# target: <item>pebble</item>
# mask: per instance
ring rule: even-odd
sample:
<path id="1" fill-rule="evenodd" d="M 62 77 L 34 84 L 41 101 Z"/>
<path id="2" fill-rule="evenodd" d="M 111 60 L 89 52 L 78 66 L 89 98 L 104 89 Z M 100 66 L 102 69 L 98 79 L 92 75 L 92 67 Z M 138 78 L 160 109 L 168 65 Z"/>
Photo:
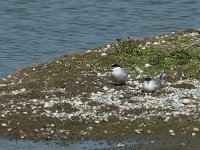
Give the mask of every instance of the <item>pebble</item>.
<path id="1" fill-rule="evenodd" d="M 150 141 L 151 144 L 155 143 L 155 141 Z"/>
<path id="2" fill-rule="evenodd" d="M 111 45 L 107 45 L 107 49 L 110 49 L 111 47 Z"/>
<path id="3" fill-rule="evenodd" d="M 196 136 L 196 132 L 195 134 L 193 131 L 192 136 Z"/>
<path id="4" fill-rule="evenodd" d="M 117 147 L 124 147 L 125 145 L 126 144 L 119 143 L 118 142 Z"/>
<path id="5" fill-rule="evenodd" d="M 92 130 L 94 128 L 92 127 L 88 127 L 89 130 Z"/>
<path id="6" fill-rule="evenodd" d="M 195 127 L 194 126 L 193 131 L 198 132 L 199 130 L 199 128 Z"/>
<path id="7" fill-rule="evenodd" d="M 88 50 L 85 52 L 89 53 L 93 50 Z"/>
<path id="8" fill-rule="evenodd" d="M 26 137 L 23 135 L 19 138 L 24 139 Z"/>
<path id="9" fill-rule="evenodd" d="M 97 120 L 96 119 L 95 123 L 98 124 L 101 122 Z"/>
<path id="10" fill-rule="evenodd" d="M 174 130 L 169 130 L 169 134 L 170 133 L 174 132 Z"/>
<path id="11" fill-rule="evenodd" d="M 146 65 L 145 63 L 145 67 L 149 67 L 151 65 L 147 63 Z"/>
<path id="12" fill-rule="evenodd" d="M 173 132 L 169 134 L 172 136 L 174 136 L 177 135 Z"/>
<path id="13" fill-rule="evenodd" d="M 46 102 L 45 101 L 44 108 L 49 108 L 53 107 L 53 106 L 56 102 L 53 100 L 48 100 L 50 101 Z"/>
<path id="14" fill-rule="evenodd" d="M 23 88 L 19 91 L 24 92 L 27 90 L 24 88 Z"/>
<path id="15" fill-rule="evenodd" d="M 186 143 L 181 143 L 181 146 L 186 146 Z"/>
<path id="16" fill-rule="evenodd" d="M 38 129 L 34 129 L 35 132 L 39 132 L 39 130 Z"/>
<path id="17" fill-rule="evenodd" d="M 56 131 L 51 130 L 50 134 L 51 133 L 52 134 Z"/>
<path id="18" fill-rule="evenodd" d="M 146 46 L 152 44 L 150 42 L 146 42 Z"/>
<path id="19" fill-rule="evenodd" d="M 143 49 L 143 50 L 147 48 L 145 46 L 141 48 Z"/>
<path id="20" fill-rule="evenodd" d="M 169 130 L 170 134 L 170 135 L 174 136 L 175 135 L 174 130 Z"/>
<path id="21" fill-rule="evenodd" d="M 35 103 L 39 100 L 36 99 L 31 100 Z"/>
<path id="22" fill-rule="evenodd" d="M 137 130 L 136 128 L 135 133 L 140 134 L 141 132 L 138 128 Z"/>
<path id="23" fill-rule="evenodd" d="M 107 53 L 102 53 L 101 56 L 107 56 Z"/>
<path id="24" fill-rule="evenodd" d="M 104 86 L 103 89 L 105 91 L 109 90 L 108 89 L 108 87 Z"/>
<path id="25" fill-rule="evenodd" d="M 102 131 L 106 134 L 109 132 L 105 130 L 106 131 Z"/>
<path id="26" fill-rule="evenodd" d="M 2 126 L 5 127 L 8 125 L 6 123 L 2 123 Z"/>
<path id="27" fill-rule="evenodd" d="M 147 130 L 147 134 L 148 132 L 150 135 L 151 131 L 152 130 Z"/>
<path id="28" fill-rule="evenodd" d="M 51 124 L 51 127 L 55 127 L 55 124 Z"/>
<path id="29" fill-rule="evenodd" d="M 161 42 L 155 42 L 152 44 L 157 45 L 161 44 L 159 43 Z"/>

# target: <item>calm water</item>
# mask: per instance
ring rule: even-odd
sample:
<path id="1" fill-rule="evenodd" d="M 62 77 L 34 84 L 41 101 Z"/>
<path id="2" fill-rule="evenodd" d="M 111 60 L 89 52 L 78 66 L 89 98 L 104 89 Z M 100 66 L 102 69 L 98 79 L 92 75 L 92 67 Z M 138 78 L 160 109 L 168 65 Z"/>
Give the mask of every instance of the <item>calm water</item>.
<path id="1" fill-rule="evenodd" d="M 33 64 L 42 62 L 69 53 L 79 50 L 83 50 L 89 48 L 93 48 L 97 46 L 115 41 L 116 38 L 120 38 L 127 39 L 127 37 L 134 38 L 157 34 L 175 31 L 179 31 L 188 28 L 200 28 L 200 0 L 114 0 L 48 0 L 49 1 L 35 0 L 28 1 L 26 0 L 1 0 L 0 15 L 1 13 L 0 22 L 0 77 L 5 76 L 22 67 L 29 66 Z"/>
<path id="2" fill-rule="evenodd" d="M 116 149 L 120 147 L 120 148 L 124 149 L 123 148 L 122 144 L 127 147 L 133 148 L 135 146 L 139 144 L 150 144 L 150 141 L 144 140 L 132 140 L 122 141 L 121 143 L 115 142 L 117 141 L 109 142 L 109 143 L 105 141 L 99 141 L 89 140 L 81 142 L 72 142 L 64 144 L 58 143 L 60 142 L 45 141 L 41 141 L 35 142 L 28 140 L 21 140 L 15 141 L 17 140 L 11 140 L 3 138 L 0 138 L 0 150 L 90 150 L 110 148 Z"/>

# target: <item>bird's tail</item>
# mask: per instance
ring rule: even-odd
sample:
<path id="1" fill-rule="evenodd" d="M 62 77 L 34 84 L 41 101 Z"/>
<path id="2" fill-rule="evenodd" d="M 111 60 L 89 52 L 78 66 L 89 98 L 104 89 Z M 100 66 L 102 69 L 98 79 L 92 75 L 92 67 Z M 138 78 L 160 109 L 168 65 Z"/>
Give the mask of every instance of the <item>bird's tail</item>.
<path id="1" fill-rule="evenodd" d="M 163 80 L 165 75 L 164 72 L 165 71 L 162 71 L 159 78 L 161 81 Z"/>

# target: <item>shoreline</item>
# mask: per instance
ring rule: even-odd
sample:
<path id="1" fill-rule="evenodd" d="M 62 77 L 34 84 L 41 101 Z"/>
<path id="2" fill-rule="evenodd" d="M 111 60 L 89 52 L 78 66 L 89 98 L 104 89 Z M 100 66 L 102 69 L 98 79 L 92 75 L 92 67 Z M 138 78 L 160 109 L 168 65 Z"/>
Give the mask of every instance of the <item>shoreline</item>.
<path id="1" fill-rule="evenodd" d="M 199 136 L 200 114 L 199 103 L 200 95 L 199 67 L 200 61 L 199 49 L 200 37 L 200 30 L 192 29 L 185 31 L 133 40 L 124 40 L 118 39 L 117 42 L 82 52 L 78 52 L 60 57 L 51 61 L 46 62 L 22 69 L 5 78 L 0 79 L 0 110 L 1 114 L 0 119 L 0 135 L 13 138 L 30 139 L 48 139 L 66 141 L 71 140 L 100 139 L 119 140 L 142 136 L 153 137 L 167 135 L 169 139 L 177 135 L 187 135 L 193 138 Z M 150 94 L 142 93 L 139 87 L 145 76 L 156 77 L 163 69 L 166 73 L 166 77 L 164 85 L 160 91 Z M 116 86 L 112 84 L 110 77 L 110 66 L 117 62 L 119 63 L 130 72 L 130 78 L 126 85 L 122 86 Z"/>

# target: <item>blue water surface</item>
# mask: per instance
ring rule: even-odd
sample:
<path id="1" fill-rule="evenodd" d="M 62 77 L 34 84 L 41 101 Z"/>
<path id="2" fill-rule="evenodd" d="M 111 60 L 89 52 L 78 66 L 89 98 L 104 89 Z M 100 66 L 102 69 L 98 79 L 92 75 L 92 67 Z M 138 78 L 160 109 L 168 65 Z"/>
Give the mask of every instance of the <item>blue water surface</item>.
<path id="1" fill-rule="evenodd" d="M 121 38 L 126 39 L 129 37 L 134 39 L 135 38 L 158 34 L 166 33 L 174 31 L 180 31 L 189 28 L 200 28 L 200 0 L 140 0 L 72 0 L 50 0 L 46 1 L 38 0 L 1 0 L 0 15 L 1 13 L 0 22 L 0 77 L 6 76 L 18 69 L 55 58 L 65 54 L 96 47 L 101 45 L 115 41 L 116 38 Z"/>
<path id="2" fill-rule="evenodd" d="M 115 141 L 109 141 L 111 142 L 100 140 L 88 140 L 80 142 L 80 141 L 69 142 L 63 143 L 56 141 L 40 141 L 22 140 L 24 139 L 18 140 L 8 140 L 10 139 L 0 137 L 0 150 L 92 150 L 99 149 L 97 150 L 103 149 L 107 149 L 111 148 L 115 149 L 119 148 L 123 149 L 124 146 L 132 148 L 139 144 L 145 144 L 143 145 L 150 144 L 150 141 L 144 140 L 137 140 L 131 139 L 119 142 Z"/>

